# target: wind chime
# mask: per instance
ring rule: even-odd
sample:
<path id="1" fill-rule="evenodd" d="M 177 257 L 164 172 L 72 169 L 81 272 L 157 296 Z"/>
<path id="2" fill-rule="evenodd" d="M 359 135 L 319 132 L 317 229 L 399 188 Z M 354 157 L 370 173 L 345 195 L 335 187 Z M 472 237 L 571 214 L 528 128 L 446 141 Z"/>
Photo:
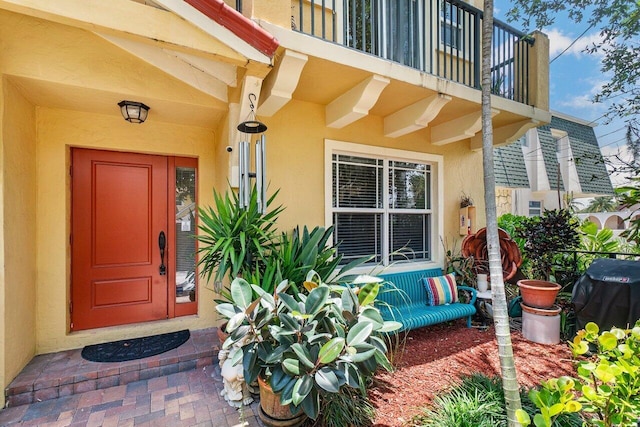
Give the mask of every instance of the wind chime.
<path id="1" fill-rule="evenodd" d="M 265 135 L 260 135 L 260 137 L 255 143 L 255 172 L 251 172 L 250 167 L 250 160 L 251 156 L 250 147 L 250 141 L 244 140 L 239 143 L 239 199 L 240 205 L 244 210 L 249 206 L 251 195 L 251 187 L 250 180 L 254 177 L 256 189 L 258 212 L 263 215 L 266 211 L 266 206 L 267 202 L 266 195 L 266 139 Z M 244 134 L 248 134 L 250 139 L 252 135 L 262 134 L 267 130 L 267 126 L 256 119 L 254 103 L 256 99 L 255 94 L 251 93 L 248 96 L 249 100 L 250 112 L 246 120 L 237 126 L 238 131 Z"/>

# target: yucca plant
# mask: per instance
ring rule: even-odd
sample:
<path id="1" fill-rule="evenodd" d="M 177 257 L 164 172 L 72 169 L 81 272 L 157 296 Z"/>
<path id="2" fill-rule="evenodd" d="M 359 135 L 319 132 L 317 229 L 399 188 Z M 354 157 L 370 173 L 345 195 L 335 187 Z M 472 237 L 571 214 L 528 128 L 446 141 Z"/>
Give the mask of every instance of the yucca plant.
<path id="1" fill-rule="evenodd" d="M 219 313 L 228 320 L 227 331 L 231 336 L 223 343 L 224 348 L 238 347 L 233 356 L 234 362 L 243 364 L 245 381 L 251 383 L 259 376 L 268 380 L 273 391 L 280 394 L 281 404 L 290 405 L 296 410 L 300 407 L 311 419 L 317 419 L 326 394 L 339 393 L 346 388 L 359 391 L 362 396 L 366 396 L 366 387 L 378 366 L 390 371 L 391 365 L 386 356 L 387 348 L 382 335 L 399 329 L 400 323 L 384 321 L 374 304 L 380 283 L 367 283 L 360 287 L 330 286 L 322 282 L 314 270 L 307 274 L 304 284 L 305 292 L 288 293 L 289 282 L 285 280 L 277 285 L 273 295 L 241 278 L 235 278 L 230 287 L 232 303 L 220 304 L 216 307 Z"/>
<path id="2" fill-rule="evenodd" d="M 257 199 L 257 193 L 255 185 L 252 189 L 249 205 L 245 208 L 241 207 L 239 199 L 236 193 L 230 190 L 223 195 L 213 189 L 214 207 L 208 206 L 199 208 L 199 228 L 201 232 L 195 238 L 200 242 L 198 266 L 201 270 L 201 276 L 207 280 L 213 279 L 217 291 L 221 292 L 221 283 L 227 273 L 232 277 L 264 269 L 264 257 L 277 246 L 276 222 L 279 214 L 283 211 L 283 206 L 268 210 L 279 191 L 274 193 L 267 202 L 267 213 L 260 214 Z"/>
<path id="3" fill-rule="evenodd" d="M 290 234 L 282 232 L 276 245 L 272 246 L 264 256 L 262 268 L 255 268 L 251 271 L 244 271 L 243 277 L 249 282 L 258 285 L 269 293 L 273 293 L 274 285 L 287 278 L 292 292 L 298 292 L 297 284 L 303 284 L 308 271 L 312 270 L 316 271 L 322 280 L 326 281 L 335 278 L 342 256 L 338 254 L 335 246 L 329 246 L 328 242 L 333 231 L 333 227 L 328 228 L 316 227 L 310 231 L 305 225 L 302 232 L 298 226 Z M 337 274 L 342 274 L 343 269 Z"/>
<path id="4" fill-rule="evenodd" d="M 338 253 L 336 247 L 328 244 L 334 229 L 333 225 L 328 228 L 316 227 L 310 231 L 304 226 L 302 232 L 297 226 L 291 234 L 282 233 L 277 253 L 281 263 L 281 272 L 283 277 L 294 283 L 302 283 L 305 279 L 307 272 L 311 270 L 315 271 L 322 281 L 328 281 L 339 266 L 343 256 Z"/>

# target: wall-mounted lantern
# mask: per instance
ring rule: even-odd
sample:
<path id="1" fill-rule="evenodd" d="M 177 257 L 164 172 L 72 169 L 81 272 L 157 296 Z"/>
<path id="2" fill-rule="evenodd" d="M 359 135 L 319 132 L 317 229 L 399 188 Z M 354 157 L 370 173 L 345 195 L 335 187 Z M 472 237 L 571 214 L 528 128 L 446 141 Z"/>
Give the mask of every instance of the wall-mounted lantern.
<path id="1" fill-rule="evenodd" d="M 120 108 L 123 118 L 129 122 L 139 124 L 144 122 L 147 118 L 150 107 L 149 107 L 143 103 L 125 100 L 122 101 L 117 104 Z"/>

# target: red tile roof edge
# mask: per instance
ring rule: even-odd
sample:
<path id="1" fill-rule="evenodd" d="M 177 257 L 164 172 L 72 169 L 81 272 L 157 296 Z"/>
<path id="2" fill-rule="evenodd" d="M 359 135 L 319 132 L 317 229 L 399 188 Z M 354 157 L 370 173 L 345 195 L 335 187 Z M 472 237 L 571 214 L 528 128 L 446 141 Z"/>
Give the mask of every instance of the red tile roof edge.
<path id="1" fill-rule="evenodd" d="M 254 22 L 226 4 L 221 0 L 186 0 L 184 1 L 208 17 L 229 30 L 268 57 L 272 58 L 279 44 L 275 37 L 259 26 Z"/>

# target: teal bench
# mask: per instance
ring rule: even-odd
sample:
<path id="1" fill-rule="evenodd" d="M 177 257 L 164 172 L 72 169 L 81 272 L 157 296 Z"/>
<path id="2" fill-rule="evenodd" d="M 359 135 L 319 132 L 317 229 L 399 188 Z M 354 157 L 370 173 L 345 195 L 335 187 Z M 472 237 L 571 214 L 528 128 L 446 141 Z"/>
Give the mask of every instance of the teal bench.
<path id="1" fill-rule="evenodd" d="M 477 291 L 473 288 L 461 285 L 457 286 L 460 299 L 460 291 L 470 292 L 470 299 L 466 302 L 458 302 L 450 304 L 435 306 L 427 306 L 427 294 L 421 279 L 425 277 L 437 277 L 443 274 L 441 269 L 435 268 L 426 270 L 402 272 L 377 275 L 385 280 L 377 298 L 380 311 L 385 320 L 394 320 L 402 323 L 401 332 L 466 317 L 467 327 L 471 327 L 471 318 L 476 312 L 475 304 Z"/>

